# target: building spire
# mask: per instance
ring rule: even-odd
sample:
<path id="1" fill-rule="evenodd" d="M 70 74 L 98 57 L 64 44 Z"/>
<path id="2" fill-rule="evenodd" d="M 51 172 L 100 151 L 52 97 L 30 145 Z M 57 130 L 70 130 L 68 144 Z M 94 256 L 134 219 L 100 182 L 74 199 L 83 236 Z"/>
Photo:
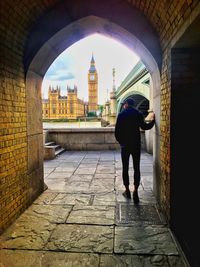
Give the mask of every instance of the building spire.
<path id="1" fill-rule="evenodd" d="M 95 63 L 94 56 L 92 52 L 92 57 L 90 63 L 90 67 L 89 72 L 92 73 L 96 72 Z"/>
<path id="2" fill-rule="evenodd" d="M 95 64 L 95 62 L 93 52 L 92 53 L 91 64 Z"/>
<path id="3" fill-rule="evenodd" d="M 115 81 L 115 68 L 112 69 L 113 83 L 113 92 L 117 91 L 116 90 Z"/>
<path id="4" fill-rule="evenodd" d="M 108 103 L 109 99 L 109 90 L 108 89 L 106 90 L 107 94 L 107 100 L 106 100 Z"/>

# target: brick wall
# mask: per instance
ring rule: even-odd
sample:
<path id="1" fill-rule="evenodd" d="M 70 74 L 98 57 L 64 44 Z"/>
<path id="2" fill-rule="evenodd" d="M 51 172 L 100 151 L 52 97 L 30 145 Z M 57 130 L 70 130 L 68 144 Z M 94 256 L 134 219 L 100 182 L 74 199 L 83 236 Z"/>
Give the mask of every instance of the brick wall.
<path id="1" fill-rule="evenodd" d="M 0 73 L 1 77 L 0 102 L 0 164 L 0 208 L 1 212 L 0 227 L 0 231 L 16 218 L 26 207 L 28 198 L 27 191 L 28 183 L 26 174 L 27 170 L 27 149 L 26 126 L 26 107 L 25 90 L 22 55 L 23 55 L 23 43 L 24 37 L 22 33 L 16 37 L 17 34 L 12 26 L 13 22 L 13 18 L 11 10 L 8 10 L 8 14 L 0 14 L 2 20 L 0 24 L 1 30 L 1 60 Z"/>
<path id="2" fill-rule="evenodd" d="M 22 6 L 18 5 L 17 1 L 1 1 L 0 6 L 0 16 L 1 20 L 0 27 L 1 32 L 0 53 L 0 78 L 0 163 L 0 217 L 0 232 L 4 230 L 11 222 L 15 220 L 30 203 L 30 194 L 29 190 L 30 186 L 30 179 L 27 174 L 27 167 L 28 163 L 27 156 L 27 121 L 26 104 L 25 85 L 23 65 L 23 53 L 28 31 L 27 32 L 28 25 L 31 21 L 27 14 L 29 14 L 30 3 L 24 3 Z"/>
<path id="3" fill-rule="evenodd" d="M 171 93 L 171 49 L 177 37 L 179 37 L 179 31 L 185 29 L 190 25 L 184 26 L 183 23 L 188 20 L 193 20 L 190 16 L 197 5 L 199 1 L 171 1 L 167 10 L 166 15 L 164 22 L 161 21 L 159 22 L 162 27 L 158 28 L 159 30 L 161 42 L 163 49 L 163 59 L 161 77 L 161 112 L 160 131 L 161 135 L 160 140 L 160 163 L 161 167 L 160 202 L 164 212 L 169 219 L 170 209 L 170 163 L 170 125 L 170 111 L 171 107 L 170 103 Z M 164 1 L 161 1 L 162 5 Z"/>

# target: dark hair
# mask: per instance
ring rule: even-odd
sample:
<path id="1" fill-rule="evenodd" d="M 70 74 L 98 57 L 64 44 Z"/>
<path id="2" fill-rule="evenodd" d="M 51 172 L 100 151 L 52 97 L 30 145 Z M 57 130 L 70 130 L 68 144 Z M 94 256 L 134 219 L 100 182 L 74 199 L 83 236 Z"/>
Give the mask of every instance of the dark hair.
<path id="1" fill-rule="evenodd" d="M 122 104 L 125 105 L 123 104 L 128 104 L 128 106 L 134 106 L 135 103 L 133 99 L 131 98 L 126 99 L 125 102 L 124 100 Z"/>

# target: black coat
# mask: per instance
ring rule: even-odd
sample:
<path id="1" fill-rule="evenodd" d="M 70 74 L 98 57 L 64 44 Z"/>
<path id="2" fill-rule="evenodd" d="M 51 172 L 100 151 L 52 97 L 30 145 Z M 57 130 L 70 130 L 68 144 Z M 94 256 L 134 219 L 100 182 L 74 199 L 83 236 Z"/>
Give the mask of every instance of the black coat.
<path id="1" fill-rule="evenodd" d="M 155 119 L 150 122 L 145 122 L 142 113 L 137 110 L 134 108 L 128 108 L 126 109 L 125 109 L 121 112 L 118 115 L 115 127 L 115 137 L 119 144 L 137 149 L 140 149 L 141 145 L 141 143 L 140 128 L 144 130 L 148 130 L 152 128 L 155 123 Z"/>

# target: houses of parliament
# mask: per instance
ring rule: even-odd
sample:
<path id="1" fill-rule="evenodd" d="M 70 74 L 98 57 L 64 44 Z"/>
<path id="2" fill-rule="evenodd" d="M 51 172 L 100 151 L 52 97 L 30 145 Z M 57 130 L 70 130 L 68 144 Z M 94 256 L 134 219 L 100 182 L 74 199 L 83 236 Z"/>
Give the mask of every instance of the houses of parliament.
<path id="1" fill-rule="evenodd" d="M 89 112 L 97 112 L 98 108 L 98 76 L 93 55 L 92 56 L 88 73 L 88 102 L 84 102 L 84 101 L 78 98 L 78 89 L 75 85 L 73 89 L 67 86 L 67 96 L 61 96 L 61 91 L 59 87 L 54 88 L 50 86 L 48 93 L 48 99 L 42 99 L 42 105 L 43 119 L 76 119 L 81 117 L 85 117 Z"/>

